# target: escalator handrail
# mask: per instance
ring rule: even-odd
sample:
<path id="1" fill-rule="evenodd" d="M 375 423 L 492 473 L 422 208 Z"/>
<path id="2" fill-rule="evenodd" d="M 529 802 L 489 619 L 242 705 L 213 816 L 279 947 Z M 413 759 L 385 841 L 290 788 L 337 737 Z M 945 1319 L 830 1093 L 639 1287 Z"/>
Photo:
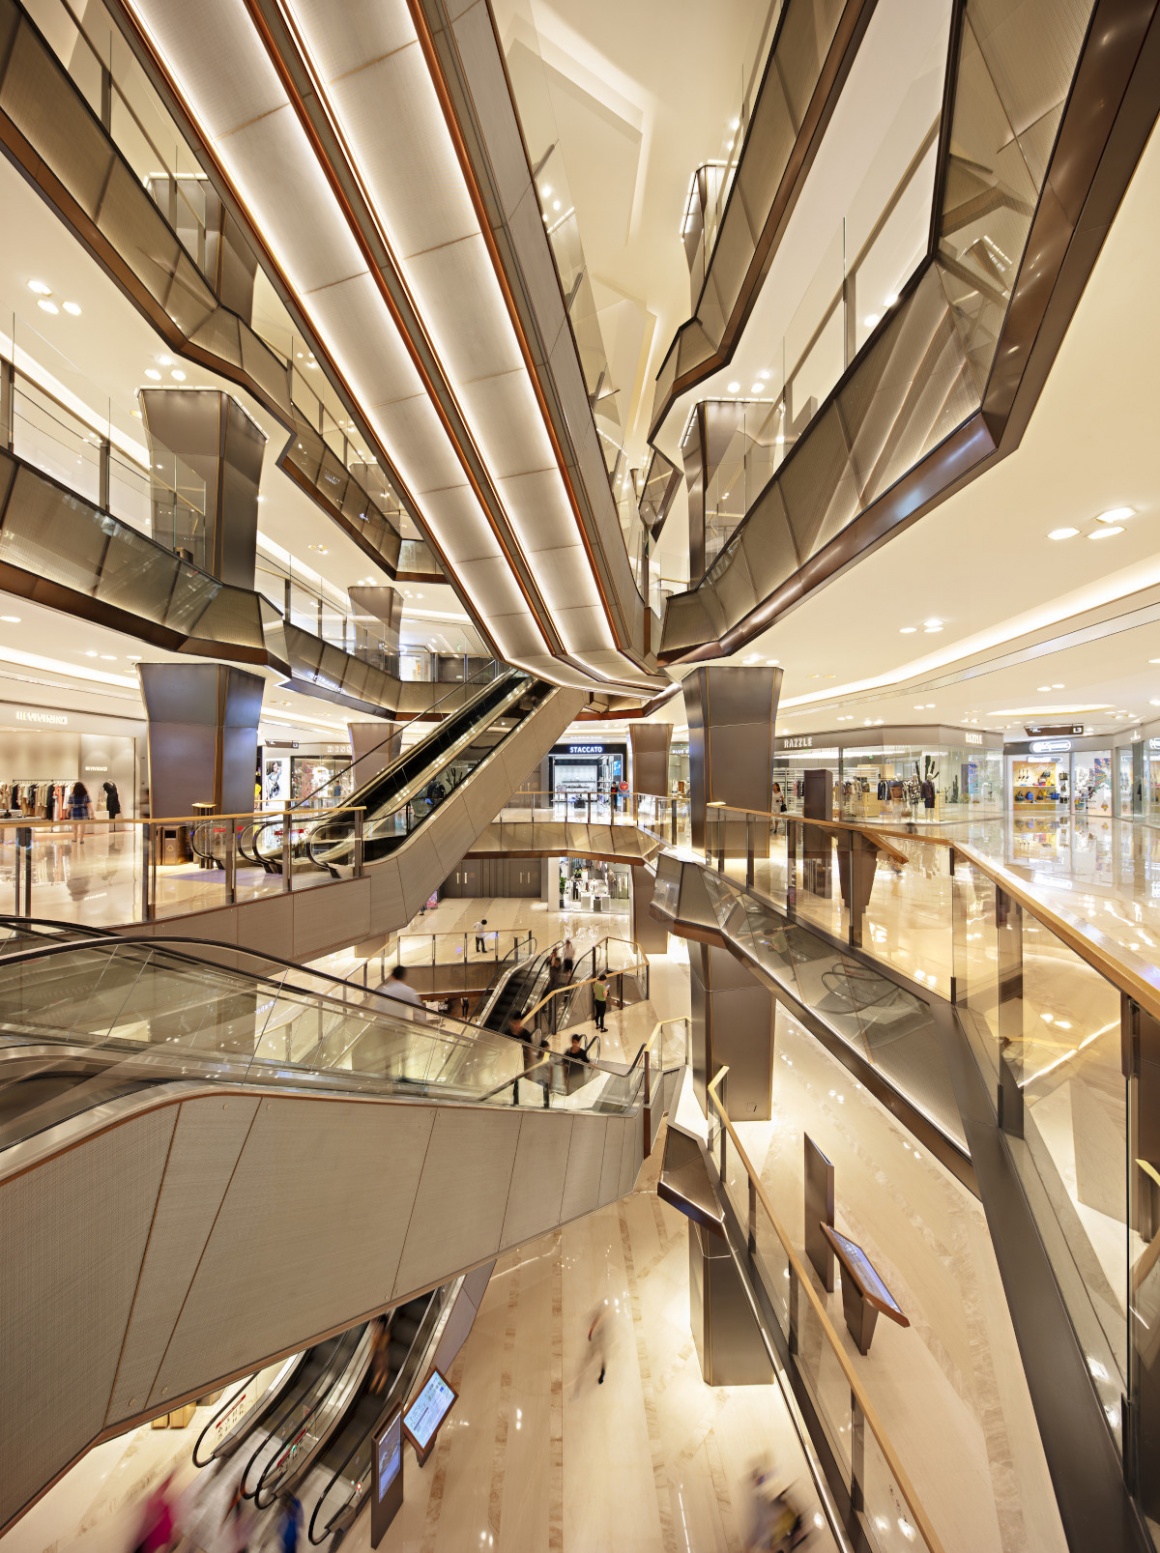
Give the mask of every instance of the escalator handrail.
<path id="1" fill-rule="evenodd" d="M 448 1284 L 432 1293 L 406 1356 L 383 1396 L 383 1404 L 369 1432 L 371 1438 L 376 1434 L 401 1393 L 405 1394 L 420 1366 L 411 1362 L 417 1351 L 422 1351 L 430 1342 L 434 1328 L 446 1305 Z M 314 1545 L 321 1545 L 336 1528 L 336 1522 L 349 1511 L 351 1500 L 347 1500 L 333 1515 L 317 1537 L 315 1523 L 322 1507 L 335 1483 L 340 1480 L 349 1463 L 366 1441 L 365 1437 L 355 1443 L 317 1498 L 308 1528 L 308 1539 Z M 427 1325 L 433 1311 L 434 1317 L 431 1326 Z"/>
<path id="2" fill-rule="evenodd" d="M 520 672 L 510 668 L 497 670 L 498 660 L 490 660 L 491 678 L 483 679 L 484 670 L 479 670 L 467 679 L 457 682 L 424 713 L 425 719 L 437 712 L 439 707 L 452 698 L 456 691 L 462 692 L 466 687 L 478 683 L 480 695 L 493 684 L 513 673 Z M 398 736 L 397 732 L 388 735 L 375 746 L 353 759 L 344 767 L 305 796 L 297 807 L 303 807 L 309 800 L 332 786 L 361 762 L 368 759 Z M 427 740 L 422 740 L 407 751 L 402 752 L 371 780 L 377 780 L 388 773 L 395 764 L 418 748 Z M 444 715 L 448 717 L 467 710 L 479 697 L 474 696 L 467 703 Z M 439 732 L 438 727 L 431 732 Z"/>
<path id="3" fill-rule="evenodd" d="M 525 676 L 521 670 L 509 667 L 485 680 L 479 680 L 477 693 L 460 706 L 444 714 L 442 720 L 423 738 L 407 749 L 403 750 L 380 771 L 353 789 L 344 803 L 328 806 L 332 812 L 352 807 L 357 796 L 370 787 L 396 775 L 396 768 L 411 759 L 433 740 L 440 738 L 452 720 L 477 708 L 478 702 L 496 685 Z M 295 810 L 307 807 L 312 799 L 329 788 L 397 736 L 393 733 L 382 740 L 370 750 L 355 758 L 293 806 Z M 452 698 L 456 691 L 461 692 L 477 682 L 474 677 L 458 683 L 429 710 L 434 710 Z M 282 817 L 271 817 L 255 829 L 255 852 L 261 852 L 257 838 L 264 830 L 284 824 Z"/>
<path id="4" fill-rule="evenodd" d="M 432 751 L 426 749 L 427 739 L 404 752 L 383 772 L 352 794 L 348 803 L 319 819 L 302 844 L 314 865 L 324 868 L 329 866 L 329 860 L 315 855 L 314 846 L 335 848 L 353 840 L 353 831 L 327 838 L 326 829 L 338 825 L 345 813 L 357 807 L 354 800 L 368 794 L 367 789 L 401 776 L 402 784 L 373 817 L 367 816 L 367 840 L 374 840 L 373 828 L 385 826 L 414 803 L 417 790 L 429 772 L 436 776 L 453 763 L 461 751 L 469 748 L 473 739 L 516 704 L 537 681 L 517 669 L 491 682 L 464 710 L 479 713 L 481 700 L 495 687 L 507 687 L 497 706 L 488 709 L 489 721 L 477 727 L 467 726 L 459 733 L 451 736 L 449 745 L 437 753 L 443 764 L 433 769 Z M 405 834 L 409 836 L 417 824 L 439 809 L 437 805 L 426 814 L 414 816 L 414 823 L 406 826 Z M 446 737 L 451 717 L 429 737 L 435 740 Z M 487 751 L 468 775 L 473 775 L 495 752 L 497 745 Z M 410 775 L 398 769 L 413 762 L 415 769 Z M 412 795 L 403 797 L 410 786 Z"/>

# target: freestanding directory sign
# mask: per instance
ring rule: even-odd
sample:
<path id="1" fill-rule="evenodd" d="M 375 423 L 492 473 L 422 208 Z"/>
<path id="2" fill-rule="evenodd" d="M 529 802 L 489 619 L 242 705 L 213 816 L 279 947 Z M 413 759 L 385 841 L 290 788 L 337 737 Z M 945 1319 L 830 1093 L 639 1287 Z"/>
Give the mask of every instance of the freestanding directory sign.
<path id="1" fill-rule="evenodd" d="M 403 1426 L 406 1437 L 412 1443 L 421 1466 L 433 1449 L 439 1428 L 456 1399 L 457 1394 L 438 1370 L 433 1368 L 404 1415 Z"/>
<path id="2" fill-rule="evenodd" d="M 395 1409 L 373 1438 L 373 1475 L 371 1541 L 373 1548 L 378 1546 L 403 1502 L 402 1445 L 403 1441 L 401 1408 Z"/>

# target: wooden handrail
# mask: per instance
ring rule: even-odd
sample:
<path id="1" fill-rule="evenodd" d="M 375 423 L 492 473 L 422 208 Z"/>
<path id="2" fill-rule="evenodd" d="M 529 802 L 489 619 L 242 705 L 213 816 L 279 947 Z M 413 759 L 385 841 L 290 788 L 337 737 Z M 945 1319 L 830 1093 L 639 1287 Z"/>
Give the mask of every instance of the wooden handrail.
<path id="1" fill-rule="evenodd" d="M 708 1087 L 708 1093 L 747 1173 L 750 1182 L 814 1311 L 823 1333 L 833 1352 L 913 1519 L 930 1553 L 945 1553 L 943 1546 L 928 1518 L 915 1489 L 887 1436 L 883 1425 L 836 1331 L 803 1263 L 773 1208 L 761 1178 L 755 1171 L 716 1090 L 730 1070 L 723 1066 Z"/>
<path id="2" fill-rule="evenodd" d="M 903 834 L 857 823 L 808 818 L 800 814 L 778 813 L 740 808 L 722 803 L 714 803 L 706 806 L 716 813 L 731 813 L 768 819 L 774 822 L 788 822 L 856 833 L 862 835 L 882 851 L 887 853 L 896 861 L 907 864 L 910 860 L 906 855 L 881 838 L 885 836 Z"/>

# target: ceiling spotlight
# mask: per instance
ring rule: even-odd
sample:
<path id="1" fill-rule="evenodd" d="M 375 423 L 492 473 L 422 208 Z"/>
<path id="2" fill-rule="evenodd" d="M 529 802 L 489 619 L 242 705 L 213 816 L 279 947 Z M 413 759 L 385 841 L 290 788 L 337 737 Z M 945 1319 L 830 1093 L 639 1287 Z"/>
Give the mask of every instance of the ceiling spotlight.
<path id="1" fill-rule="evenodd" d="M 943 624 L 942 620 L 936 617 L 933 617 L 923 621 L 923 625 L 925 629 L 929 630 L 941 628 Z"/>
<path id="2" fill-rule="evenodd" d="M 757 376 L 764 381 L 767 381 L 771 375 L 770 369 L 760 369 Z"/>
<path id="3" fill-rule="evenodd" d="M 116 661 L 116 655 L 108 654 L 99 654 L 103 661 Z"/>
<path id="4" fill-rule="evenodd" d="M 1112 524 L 1093 531 L 1087 537 L 1092 540 L 1100 540 L 1120 534 L 1124 531 L 1122 526 Z"/>
<path id="5" fill-rule="evenodd" d="M 890 293 L 884 300 L 884 305 L 887 309 L 897 304 L 899 299 L 897 293 Z"/>
<path id="6" fill-rule="evenodd" d="M 0 621 L 7 623 L 20 623 L 21 617 L 13 615 L 0 615 Z"/>
<path id="7" fill-rule="evenodd" d="M 1059 541 L 1068 539 L 1075 536 L 1080 532 L 1077 528 L 1069 526 L 1055 528 L 1049 532 L 1047 537 L 1052 540 Z"/>
<path id="8" fill-rule="evenodd" d="M 42 297 L 37 304 L 40 309 L 52 315 L 58 315 L 60 310 L 56 303 L 48 299 Z"/>
<path id="9" fill-rule="evenodd" d="M 72 317 L 80 317 L 82 310 L 79 304 L 73 301 L 65 301 L 63 304 L 63 310 Z"/>
<path id="10" fill-rule="evenodd" d="M 158 364 L 162 367 L 171 367 L 174 363 L 172 357 L 167 354 L 160 354 L 156 359 Z"/>
<path id="11" fill-rule="evenodd" d="M 763 391 L 763 384 L 759 382 L 753 385 L 750 392 L 755 395 L 760 395 Z"/>
<path id="12" fill-rule="evenodd" d="M 863 319 L 864 325 L 867 329 L 873 329 L 880 321 L 878 314 L 869 314 Z"/>
<path id="13" fill-rule="evenodd" d="M 727 386 L 727 391 L 730 393 L 738 393 L 740 390 L 740 382 L 732 381 Z"/>
<path id="14" fill-rule="evenodd" d="M 1154 706 L 1160 706 L 1160 699 L 1152 699 L 1149 701 L 1149 705 Z"/>
<path id="15" fill-rule="evenodd" d="M 35 279 L 28 282 L 28 289 L 38 296 L 47 297 L 52 295 L 51 289 L 47 284 L 39 280 Z"/>
<path id="16" fill-rule="evenodd" d="M 153 368 L 145 369 L 144 376 L 151 381 L 158 382 L 161 380 L 161 373 L 157 370 Z"/>
<path id="17" fill-rule="evenodd" d="M 326 554 L 329 553 L 326 546 L 319 544 L 311 544 L 308 548 L 322 554 Z"/>
<path id="18" fill-rule="evenodd" d="M 768 665 L 778 665 L 780 661 L 778 658 L 770 658 L 766 660 Z"/>
<path id="19" fill-rule="evenodd" d="M 1041 685 L 1036 688 L 1038 693 L 1044 693 L 1048 692 L 1052 689 L 1052 685 Z"/>
<path id="20" fill-rule="evenodd" d="M 91 658 L 95 658 L 99 656 L 98 652 L 95 650 L 86 650 L 84 655 Z"/>
<path id="21" fill-rule="evenodd" d="M 900 628 L 900 634 L 914 634 L 917 630 L 917 628 L 912 626 L 908 626 Z"/>
<path id="22" fill-rule="evenodd" d="M 1135 509 L 1128 506 L 1120 506 L 1096 515 L 1096 521 L 1105 524 L 1114 524 L 1121 523 L 1135 515 Z"/>
<path id="23" fill-rule="evenodd" d="M 184 382 L 186 379 L 186 374 L 183 370 L 175 369 L 171 371 L 170 375 L 172 379 L 178 382 Z"/>
<path id="24" fill-rule="evenodd" d="M 943 625 L 940 624 L 936 625 L 929 625 L 924 627 L 924 634 L 935 634 L 940 633 L 943 629 Z"/>
<path id="25" fill-rule="evenodd" d="M 1054 690 L 1061 690 L 1066 688 L 1064 684 L 1056 682 L 1052 684 L 1051 688 Z"/>

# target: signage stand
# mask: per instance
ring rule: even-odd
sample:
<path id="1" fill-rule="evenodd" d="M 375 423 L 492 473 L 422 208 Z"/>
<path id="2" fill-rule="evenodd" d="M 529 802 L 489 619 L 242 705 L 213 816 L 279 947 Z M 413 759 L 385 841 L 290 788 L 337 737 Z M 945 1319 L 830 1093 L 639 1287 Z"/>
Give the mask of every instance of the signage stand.
<path id="1" fill-rule="evenodd" d="M 373 1437 L 372 1467 L 373 1479 L 372 1491 L 371 1546 L 377 1547 L 403 1504 L 404 1494 L 402 1446 L 403 1442 L 402 1412 L 400 1407 L 396 1407 Z"/>

